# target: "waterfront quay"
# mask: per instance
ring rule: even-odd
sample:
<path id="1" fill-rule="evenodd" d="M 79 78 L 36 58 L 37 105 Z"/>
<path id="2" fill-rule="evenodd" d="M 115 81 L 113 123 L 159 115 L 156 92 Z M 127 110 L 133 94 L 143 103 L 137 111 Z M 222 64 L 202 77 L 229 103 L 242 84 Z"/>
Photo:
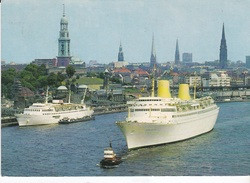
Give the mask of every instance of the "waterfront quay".
<path id="1" fill-rule="evenodd" d="M 123 112 L 127 111 L 127 105 L 125 104 L 121 104 L 119 105 L 103 106 L 94 107 L 94 116 L 98 115 L 102 115 L 116 113 Z M 6 117 L 1 117 L 1 127 L 15 126 L 19 124 L 18 123 L 17 120 L 15 116 L 4 116 Z"/>
<path id="2" fill-rule="evenodd" d="M 224 91 L 220 90 L 214 91 L 215 90 L 211 91 L 207 91 L 197 92 L 197 96 L 199 97 L 206 96 L 210 96 L 214 98 L 215 102 L 219 103 L 224 102 L 250 102 L 250 90 L 243 90 L 245 91 L 238 90 Z M 98 106 L 92 107 L 94 111 L 94 116 L 99 115 L 111 114 L 113 113 L 126 112 L 128 107 L 127 104 L 118 104 L 110 103 L 109 105 L 103 106 Z M 9 109 L 6 109 L 2 108 L 2 110 L 8 110 L 12 111 L 12 115 L 4 116 L 1 119 L 1 127 L 5 127 L 18 125 L 17 119 L 16 118 L 13 114 L 13 110 Z M 193 94 L 191 91 L 191 95 Z M 20 109 L 18 112 L 20 113 Z M 137 95 L 139 95 L 138 92 Z"/>

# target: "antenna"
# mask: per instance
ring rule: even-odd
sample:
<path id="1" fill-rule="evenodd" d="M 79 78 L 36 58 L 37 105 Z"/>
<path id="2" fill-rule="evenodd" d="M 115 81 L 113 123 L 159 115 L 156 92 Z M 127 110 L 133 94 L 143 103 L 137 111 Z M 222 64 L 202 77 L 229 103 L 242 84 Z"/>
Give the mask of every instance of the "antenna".
<path id="1" fill-rule="evenodd" d="M 65 17 L 65 4 L 63 4 L 63 17 Z"/>

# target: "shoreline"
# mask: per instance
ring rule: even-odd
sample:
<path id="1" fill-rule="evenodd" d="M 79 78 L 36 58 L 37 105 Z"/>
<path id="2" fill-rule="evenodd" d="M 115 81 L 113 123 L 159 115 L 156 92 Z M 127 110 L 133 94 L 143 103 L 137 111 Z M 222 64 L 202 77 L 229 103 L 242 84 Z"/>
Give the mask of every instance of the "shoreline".
<path id="1" fill-rule="evenodd" d="M 124 112 L 128 111 L 127 110 L 127 106 L 125 105 L 121 105 L 119 109 L 117 109 L 117 106 L 110 107 L 104 108 L 106 107 L 97 108 L 97 110 L 94 110 L 94 112 L 93 116 L 95 116 L 109 114 Z M 1 128 L 5 127 L 18 126 L 18 124 L 17 120 L 15 116 L 8 116 L 4 117 L 1 117 Z M 244 100 L 239 100 L 221 101 L 215 101 L 215 103 L 224 103 L 241 102 L 250 102 L 250 99 L 242 99 Z"/>
<path id="2" fill-rule="evenodd" d="M 216 101 L 215 99 L 215 103 L 224 103 L 237 102 L 250 102 L 250 99 L 244 99 L 242 100 L 234 100 L 224 101 L 220 100 Z"/>
<path id="3" fill-rule="evenodd" d="M 94 111 L 93 117 L 94 116 L 109 114 L 116 113 L 125 112 L 127 111 L 127 107 L 125 106 L 124 105 L 122 109 L 117 109 L 119 110 L 112 108 L 113 109 L 106 108 L 102 108 L 102 110 L 98 111 Z M 5 127 L 18 126 L 18 123 L 16 117 L 12 116 L 9 116 L 5 117 L 1 117 L 1 128 Z"/>

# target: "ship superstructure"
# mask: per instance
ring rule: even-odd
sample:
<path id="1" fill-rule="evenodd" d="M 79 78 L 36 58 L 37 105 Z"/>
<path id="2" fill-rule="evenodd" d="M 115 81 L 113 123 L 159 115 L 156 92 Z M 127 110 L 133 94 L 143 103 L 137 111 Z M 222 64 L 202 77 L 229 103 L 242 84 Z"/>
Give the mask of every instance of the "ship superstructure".
<path id="1" fill-rule="evenodd" d="M 92 116 L 94 111 L 89 107 L 86 106 L 82 100 L 81 104 L 78 104 L 70 103 L 70 94 L 69 97 L 69 103 L 65 103 L 61 100 L 53 100 L 52 103 L 48 103 L 48 97 L 46 93 L 46 99 L 45 103 L 34 103 L 29 107 L 24 109 L 24 112 L 21 114 L 16 114 L 19 126 L 39 125 L 52 124 L 57 123 L 61 120 L 65 119 L 66 118 L 74 120 L 82 118 L 89 116 Z M 85 93 L 84 96 L 85 98 Z"/>
<path id="2" fill-rule="evenodd" d="M 160 80 L 158 83 L 158 97 L 142 97 L 133 101 L 128 101 L 128 116 L 125 121 L 117 122 L 127 141 L 127 145 L 129 149 L 147 146 L 162 144 L 183 140 L 189 138 L 208 132 L 213 129 L 215 123 L 218 115 L 219 109 L 211 97 L 205 97 L 197 99 L 191 99 L 189 92 L 189 88 L 187 84 L 181 84 L 179 88 L 179 93 L 178 98 L 172 98 L 169 89 L 169 82 L 166 80 Z"/>

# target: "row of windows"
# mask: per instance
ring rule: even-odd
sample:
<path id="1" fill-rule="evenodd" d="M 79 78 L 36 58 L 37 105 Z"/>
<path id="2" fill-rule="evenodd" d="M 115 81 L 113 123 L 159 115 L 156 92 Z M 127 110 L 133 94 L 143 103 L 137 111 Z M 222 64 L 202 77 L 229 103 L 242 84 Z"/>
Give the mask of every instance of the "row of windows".
<path id="1" fill-rule="evenodd" d="M 43 113 L 43 115 L 52 115 L 57 114 L 59 113 Z"/>
<path id="2" fill-rule="evenodd" d="M 141 99 L 138 101 L 161 101 L 161 99 Z"/>
<path id="3" fill-rule="evenodd" d="M 131 112 L 137 111 L 135 112 L 140 111 L 151 111 L 149 110 L 153 111 L 157 111 L 168 112 L 173 112 L 177 111 L 173 108 L 166 108 L 162 109 L 130 109 Z"/>
<path id="4" fill-rule="evenodd" d="M 42 110 L 40 109 L 25 109 L 25 111 L 35 111 L 40 112 Z M 49 111 L 54 111 L 51 109 L 43 109 L 42 111 L 44 112 Z"/>
<path id="5" fill-rule="evenodd" d="M 150 111 L 150 109 L 136 109 L 133 111 Z M 160 111 L 160 109 L 151 109 L 151 111 Z M 134 109 L 130 110 L 133 112 L 132 110 Z"/>
<path id="6" fill-rule="evenodd" d="M 36 111 L 40 112 L 40 109 L 25 109 L 25 111 Z"/>
<path id="7" fill-rule="evenodd" d="M 136 104 L 132 106 L 147 106 L 147 105 L 152 106 L 152 105 L 156 106 L 160 105 L 159 106 L 165 105 L 161 103 L 162 104 Z M 169 104 L 164 104 L 167 105 Z M 129 105 L 131 106 L 133 105 Z"/>
<path id="8" fill-rule="evenodd" d="M 43 113 L 43 115 L 50 115 L 59 114 L 72 113 L 72 111 L 66 111 L 68 112 L 64 112 L 50 113 Z M 79 112 L 82 111 L 86 111 L 84 110 L 79 110 Z"/>
<path id="9" fill-rule="evenodd" d="M 164 112 L 176 112 L 176 109 L 174 108 L 165 108 L 160 111 Z"/>
<path id="10" fill-rule="evenodd" d="M 44 112 L 49 111 L 54 111 L 51 109 L 43 109 L 42 111 Z"/>
<path id="11" fill-rule="evenodd" d="M 207 112 L 212 110 L 216 108 L 217 107 L 212 107 L 214 108 L 211 108 L 204 110 L 196 112 L 194 112 L 186 114 L 177 115 L 173 115 L 173 118 L 177 117 L 181 117 L 188 116 L 195 114 L 199 114 Z"/>

